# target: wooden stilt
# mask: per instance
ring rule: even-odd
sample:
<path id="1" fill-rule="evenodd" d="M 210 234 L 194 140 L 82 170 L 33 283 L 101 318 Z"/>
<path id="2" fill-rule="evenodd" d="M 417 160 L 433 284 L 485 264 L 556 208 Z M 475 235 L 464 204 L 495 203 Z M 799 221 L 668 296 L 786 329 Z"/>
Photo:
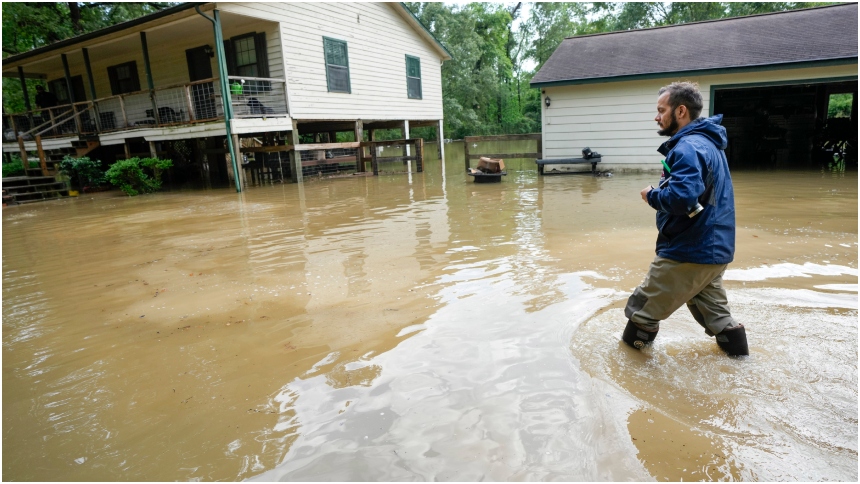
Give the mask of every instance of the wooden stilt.
<path id="1" fill-rule="evenodd" d="M 416 162 L 416 168 L 418 173 L 423 172 L 424 164 L 424 141 L 422 138 L 418 138 L 415 140 Z"/>
<path id="2" fill-rule="evenodd" d="M 356 153 L 356 172 L 365 172 L 364 163 L 362 159 L 364 155 L 364 150 L 362 147 L 358 147 Z M 354 133 L 356 142 L 362 142 L 364 137 L 363 130 L 363 121 L 359 119 L 355 123 Z"/>
<path id="3" fill-rule="evenodd" d="M 39 161 L 42 174 L 42 176 L 48 176 L 47 160 L 42 144 L 42 140 L 40 135 L 36 135 L 35 140 L 36 146 L 40 162 Z"/>
<path id="4" fill-rule="evenodd" d="M 291 180 L 296 183 L 302 183 L 303 179 L 301 159 L 300 153 L 293 148 L 290 153 Z M 294 118 L 292 121 L 291 140 L 291 144 L 295 147 L 300 143 L 297 122 Z M 330 141 L 333 133 L 329 133 Z"/>

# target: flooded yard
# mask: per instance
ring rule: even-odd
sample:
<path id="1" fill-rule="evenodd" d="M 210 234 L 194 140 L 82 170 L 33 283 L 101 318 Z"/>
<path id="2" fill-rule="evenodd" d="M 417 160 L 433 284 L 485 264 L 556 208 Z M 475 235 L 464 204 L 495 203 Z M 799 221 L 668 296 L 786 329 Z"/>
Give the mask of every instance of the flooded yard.
<path id="1" fill-rule="evenodd" d="M 724 278 L 734 317 L 747 327 L 751 357 L 728 359 L 682 307 L 664 325 L 653 347 L 641 353 L 621 344 L 626 296 L 640 283 L 654 254 L 654 212 L 640 198 L 639 189 L 655 182 L 656 174 L 538 177 L 533 163 L 511 161 L 502 184 L 475 184 L 464 174 L 462 152 L 449 145 L 447 163 L 430 160 L 421 174 L 319 180 L 246 189 L 175 192 L 129 198 L 113 192 L 3 209 L 3 394 L 3 479 L 14 480 L 435 480 L 650 480 L 857 481 L 857 338 L 858 174 L 744 170 L 733 173 L 738 223 L 736 256 Z"/>

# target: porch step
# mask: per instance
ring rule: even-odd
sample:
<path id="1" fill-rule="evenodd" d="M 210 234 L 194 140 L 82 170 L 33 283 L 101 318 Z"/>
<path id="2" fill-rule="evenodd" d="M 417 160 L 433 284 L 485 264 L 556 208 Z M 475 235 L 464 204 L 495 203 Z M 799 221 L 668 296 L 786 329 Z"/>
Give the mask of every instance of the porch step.
<path id="1" fill-rule="evenodd" d="M 76 157 L 81 157 L 86 155 L 100 146 L 99 138 L 86 137 L 82 136 L 81 139 L 77 140 L 71 142 L 73 148 L 74 148 Z"/>
<path id="2" fill-rule="evenodd" d="M 28 203 L 54 199 L 65 198 L 69 196 L 69 190 L 65 183 L 56 181 L 52 176 L 34 176 L 32 177 L 11 177 L 2 179 L 3 199 L 3 203 Z"/>

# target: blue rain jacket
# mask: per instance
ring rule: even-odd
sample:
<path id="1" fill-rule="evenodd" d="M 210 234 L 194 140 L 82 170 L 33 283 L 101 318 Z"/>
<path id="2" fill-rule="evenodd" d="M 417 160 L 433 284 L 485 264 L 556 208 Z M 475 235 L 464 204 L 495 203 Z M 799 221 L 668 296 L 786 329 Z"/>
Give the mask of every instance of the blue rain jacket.
<path id="1" fill-rule="evenodd" d="M 648 205 L 657 210 L 656 221 L 659 232 L 656 244 L 656 252 L 658 256 L 681 262 L 708 264 L 727 264 L 733 260 L 735 245 L 735 214 L 732 182 L 724 150 L 727 146 L 727 137 L 725 127 L 721 126 L 722 114 L 707 118 L 699 118 L 686 126 L 659 147 L 658 151 L 664 155 L 670 172 L 663 171 L 659 186 L 647 194 Z M 697 202 L 705 209 L 692 218 L 687 215 L 695 206 Z"/>

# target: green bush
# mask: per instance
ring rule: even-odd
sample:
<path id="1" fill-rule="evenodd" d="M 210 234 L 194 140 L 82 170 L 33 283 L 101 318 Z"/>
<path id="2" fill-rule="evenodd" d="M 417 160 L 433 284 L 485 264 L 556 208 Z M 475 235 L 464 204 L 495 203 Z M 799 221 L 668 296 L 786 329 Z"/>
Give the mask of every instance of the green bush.
<path id="1" fill-rule="evenodd" d="M 23 164 L 21 160 L 18 156 L 13 156 L 11 162 L 7 163 L 6 162 L 2 163 L 2 177 L 9 177 L 24 176 L 26 175 Z M 38 162 L 30 161 L 29 163 L 31 168 L 39 168 Z"/>
<path id="2" fill-rule="evenodd" d="M 75 158 L 68 155 L 59 163 L 59 171 L 69 177 L 74 188 L 81 190 L 85 187 L 94 187 L 100 185 L 104 179 L 104 174 L 99 160 L 93 160 L 88 157 Z"/>
<path id="3" fill-rule="evenodd" d="M 10 163 L 2 163 L 2 177 L 4 178 L 8 177 L 23 176 L 25 172 L 22 162 L 19 159 Z"/>
<path id="4" fill-rule="evenodd" d="M 161 186 L 161 177 L 162 171 L 172 167 L 172 160 L 165 160 L 157 158 L 139 158 L 135 157 L 130 159 L 117 161 L 105 172 L 105 178 L 112 184 L 118 187 L 129 196 L 133 196 L 143 193 L 157 192 Z"/>
<path id="5" fill-rule="evenodd" d="M 843 94 L 831 94 L 829 100 L 827 118 L 845 118 L 850 117 L 852 108 L 853 98 L 853 94 L 849 93 Z"/>

